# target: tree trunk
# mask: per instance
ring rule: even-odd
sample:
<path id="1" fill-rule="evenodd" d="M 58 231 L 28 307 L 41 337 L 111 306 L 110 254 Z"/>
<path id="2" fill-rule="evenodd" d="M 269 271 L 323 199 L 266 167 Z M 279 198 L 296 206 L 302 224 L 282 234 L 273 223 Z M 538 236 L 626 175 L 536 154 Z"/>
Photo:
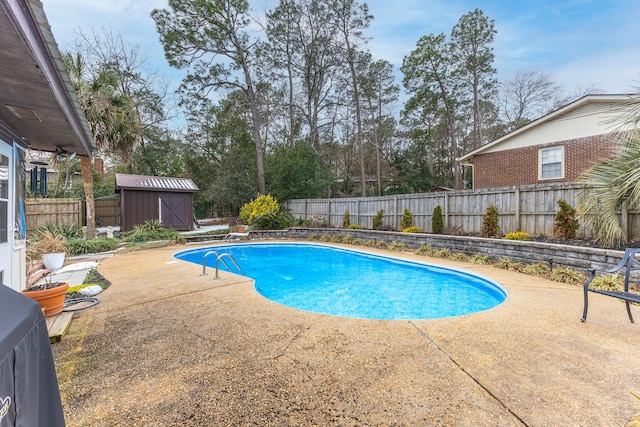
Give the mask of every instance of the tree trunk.
<path id="1" fill-rule="evenodd" d="M 92 164 L 91 157 L 82 156 L 80 157 L 81 163 L 81 170 L 86 201 L 86 221 L 87 225 L 86 234 L 86 239 L 91 239 L 96 237 L 95 210 L 93 184 Z"/>

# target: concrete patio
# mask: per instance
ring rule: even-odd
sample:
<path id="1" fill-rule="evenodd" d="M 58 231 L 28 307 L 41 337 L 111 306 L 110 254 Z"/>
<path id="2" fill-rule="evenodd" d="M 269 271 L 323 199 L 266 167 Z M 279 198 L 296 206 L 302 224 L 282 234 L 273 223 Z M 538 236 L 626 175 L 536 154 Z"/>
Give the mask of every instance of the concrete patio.
<path id="1" fill-rule="evenodd" d="M 173 254 L 186 247 L 170 247 L 125 253 L 102 261 L 97 270 L 113 283 L 94 307 L 77 313 L 63 341 L 53 345 L 66 419 L 69 426 L 343 425 L 348 426 L 599 426 L 622 425 L 640 410 L 640 402 L 630 392 L 640 393 L 640 370 L 638 366 L 640 326 L 630 323 L 621 301 L 591 294 L 588 321 L 582 324 L 582 288 L 485 266 L 386 251 L 374 252 L 450 266 L 492 278 L 504 286 L 510 295 L 504 304 L 488 311 L 456 318 L 415 321 L 378 321 L 341 318 L 299 311 L 273 303 L 254 292 L 252 280 L 223 272 L 221 281 L 201 276 L 201 266 L 173 259 Z M 634 315 L 640 319 L 640 308 L 632 307 Z"/>

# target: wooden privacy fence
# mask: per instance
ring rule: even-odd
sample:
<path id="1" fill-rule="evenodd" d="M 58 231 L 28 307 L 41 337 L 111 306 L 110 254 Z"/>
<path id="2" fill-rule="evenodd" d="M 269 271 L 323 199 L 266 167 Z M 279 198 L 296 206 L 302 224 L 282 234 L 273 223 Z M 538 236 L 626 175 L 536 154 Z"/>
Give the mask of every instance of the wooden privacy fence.
<path id="1" fill-rule="evenodd" d="M 26 199 L 26 210 L 27 232 L 33 231 L 39 227 L 50 224 L 54 224 L 59 226 L 86 225 L 86 216 L 85 203 L 84 199 L 68 198 L 49 199 L 39 198 L 37 199 Z M 118 197 L 94 199 L 95 211 L 96 225 L 104 227 L 109 226 L 120 226 L 120 202 Z"/>
<path id="2" fill-rule="evenodd" d="M 96 225 L 100 227 L 115 226 L 120 226 L 120 202 L 119 197 L 106 197 L 104 198 L 94 199 Z"/>
<path id="3" fill-rule="evenodd" d="M 44 225 L 51 224 L 69 226 L 75 225 L 82 226 L 82 199 L 63 198 L 53 199 L 38 198 L 36 199 L 26 199 L 26 216 L 27 234 Z"/>
<path id="4" fill-rule="evenodd" d="M 500 232 L 504 234 L 517 231 L 527 232 L 531 236 L 553 236 L 555 216 L 559 209 L 556 201 L 563 199 L 573 207 L 577 206 L 578 196 L 584 189 L 583 185 L 572 183 L 541 186 L 536 185 L 473 190 L 451 191 L 367 198 L 305 199 L 290 200 L 284 203 L 296 218 L 327 224 L 336 227 L 341 227 L 345 211 L 349 211 L 351 224 L 358 224 L 364 228 L 372 228 L 372 219 L 380 209 L 384 210 L 383 223 L 399 230 L 404 209 L 408 208 L 412 214 L 414 225 L 427 232 L 431 231 L 432 214 L 435 207 L 441 205 L 444 217 L 445 227 L 459 229 L 462 233 L 481 234 L 483 217 L 489 204 L 498 207 Z M 640 215 L 638 210 L 629 210 L 622 223 L 627 227 L 630 239 L 640 237 Z M 591 230 L 582 223 L 578 235 L 584 237 L 591 235 Z"/>

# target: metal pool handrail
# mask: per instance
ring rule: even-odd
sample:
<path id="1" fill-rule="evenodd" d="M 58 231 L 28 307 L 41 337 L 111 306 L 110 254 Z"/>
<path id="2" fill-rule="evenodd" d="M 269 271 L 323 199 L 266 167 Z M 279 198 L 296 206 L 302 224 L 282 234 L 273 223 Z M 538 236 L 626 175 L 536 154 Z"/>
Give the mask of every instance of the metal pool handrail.
<path id="1" fill-rule="evenodd" d="M 223 263 L 230 272 L 232 268 L 225 262 L 224 257 L 228 257 L 235 266 L 243 275 L 247 275 L 244 272 L 234 259 L 229 253 L 225 253 L 221 254 L 216 251 L 211 250 L 206 253 L 203 258 L 203 271 L 201 276 L 207 276 L 206 269 L 207 265 L 206 260 L 209 255 L 214 254 L 216 257 L 216 262 L 215 269 L 216 267 L 216 272 L 214 280 L 219 278 L 219 262 Z"/>
<path id="2" fill-rule="evenodd" d="M 244 272 L 231 255 L 231 254 L 227 253 L 223 253 L 216 258 L 216 272 L 214 280 L 220 279 L 219 278 L 218 274 L 219 270 L 219 261 L 220 261 L 230 270 L 231 270 L 228 265 L 224 260 L 223 257 L 228 257 L 235 266 L 242 274 L 242 275 L 246 275 Z"/>

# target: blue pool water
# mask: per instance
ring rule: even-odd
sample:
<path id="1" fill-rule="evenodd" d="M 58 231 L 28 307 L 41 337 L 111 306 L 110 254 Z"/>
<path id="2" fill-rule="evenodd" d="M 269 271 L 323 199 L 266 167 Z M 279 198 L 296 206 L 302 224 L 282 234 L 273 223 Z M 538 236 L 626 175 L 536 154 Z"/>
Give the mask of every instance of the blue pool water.
<path id="1" fill-rule="evenodd" d="M 267 298 L 281 304 L 303 310 L 337 316 L 357 318 L 399 320 L 414 320 L 458 316 L 490 309 L 506 300 L 506 291 L 496 283 L 484 278 L 457 270 L 322 245 L 281 243 L 271 244 L 250 243 L 223 245 L 180 252 L 174 257 L 201 265 L 205 253 L 211 250 L 231 254 L 246 274 L 255 280 L 255 290 Z M 207 266 L 215 267 L 215 255 L 207 257 Z"/>

